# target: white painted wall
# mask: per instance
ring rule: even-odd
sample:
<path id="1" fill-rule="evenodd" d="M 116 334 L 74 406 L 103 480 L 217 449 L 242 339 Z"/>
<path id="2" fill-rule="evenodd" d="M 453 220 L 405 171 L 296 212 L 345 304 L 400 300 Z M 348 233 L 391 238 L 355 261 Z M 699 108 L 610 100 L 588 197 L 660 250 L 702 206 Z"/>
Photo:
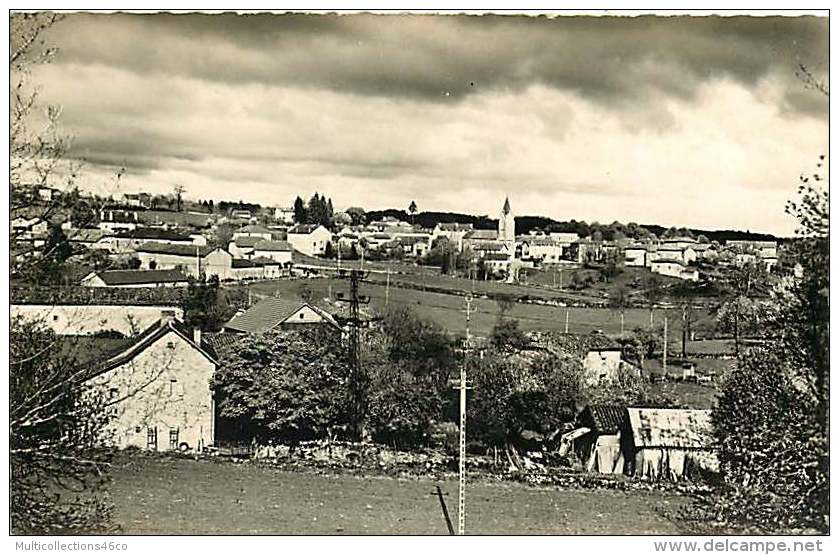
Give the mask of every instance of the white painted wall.
<path id="1" fill-rule="evenodd" d="M 187 443 L 191 449 L 202 449 L 214 442 L 214 408 L 210 382 L 216 367 L 211 361 L 174 331 L 170 331 L 130 361 L 95 378 L 90 382 L 104 394 L 118 401 L 113 407 L 113 420 L 108 423 L 108 434 L 102 442 L 120 448 L 133 447 L 148 449 L 148 429 L 157 428 L 157 451 L 170 450 L 170 431 L 178 430 L 176 449 L 181 442 Z"/>

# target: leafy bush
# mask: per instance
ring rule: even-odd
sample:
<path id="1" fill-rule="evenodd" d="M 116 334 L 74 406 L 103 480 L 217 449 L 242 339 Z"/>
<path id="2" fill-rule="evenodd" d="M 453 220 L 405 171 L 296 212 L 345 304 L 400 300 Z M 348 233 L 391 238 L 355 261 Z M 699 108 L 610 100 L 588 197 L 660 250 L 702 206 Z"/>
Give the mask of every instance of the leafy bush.
<path id="1" fill-rule="evenodd" d="M 223 421 L 219 427 L 235 435 L 238 440 L 252 439 L 266 443 L 277 442 L 295 445 L 301 441 L 328 437 L 331 429 L 346 426 L 347 382 L 349 368 L 343 348 L 335 334 L 315 329 L 299 331 L 285 331 L 262 335 L 249 335 L 224 356 L 224 363 L 215 376 L 213 382 L 219 415 Z"/>
<path id="2" fill-rule="evenodd" d="M 784 362 L 769 349 L 751 349 L 742 356 L 739 364 L 727 380 L 718 406 L 712 414 L 718 448 L 723 482 L 720 490 L 709 501 L 705 509 L 714 520 L 764 531 L 807 528 L 826 529 L 827 497 L 823 495 L 828 485 L 826 469 L 827 441 L 820 432 L 816 416 L 816 402 L 786 372 Z"/>
<path id="3" fill-rule="evenodd" d="M 521 442 L 522 431 L 529 430 L 547 434 L 574 420 L 577 405 L 583 397 L 583 376 L 581 364 L 577 358 L 558 355 L 543 355 L 531 360 L 491 350 L 470 369 L 469 374 L 474 387 L 468 409 L 471 436 L 483 442 L 488 446 L 500 446 L 515 445 Z"/>

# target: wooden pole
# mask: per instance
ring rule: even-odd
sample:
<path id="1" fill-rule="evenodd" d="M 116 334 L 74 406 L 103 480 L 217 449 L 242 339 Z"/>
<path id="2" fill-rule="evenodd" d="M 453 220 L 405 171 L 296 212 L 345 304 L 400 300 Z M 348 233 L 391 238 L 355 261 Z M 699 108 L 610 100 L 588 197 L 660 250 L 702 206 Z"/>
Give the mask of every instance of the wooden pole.
<path id="1" fill-rule="evenodd" d="M 442 491 L 439 485 L 436 485 L 436 493 L 438 497 L 442 510 L 449 534 L 450 535 L 455 535 L 455 534 L 448 510 L 444 500 Z"/>
<path id="2" fill-rule="evenodd" d="M 566 308 L 565 319 L 565 334 L 569 334 L 569 310 L 570 309 Z"/>

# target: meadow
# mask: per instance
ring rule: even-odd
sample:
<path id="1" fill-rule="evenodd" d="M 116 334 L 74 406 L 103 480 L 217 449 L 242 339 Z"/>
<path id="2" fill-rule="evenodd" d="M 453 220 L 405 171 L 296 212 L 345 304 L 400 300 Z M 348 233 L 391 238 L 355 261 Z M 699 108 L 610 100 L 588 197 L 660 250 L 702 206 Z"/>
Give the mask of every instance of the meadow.
<path id="1" fill-rule="evenodd" d="M 115 507 L 115 519 L 124 534 L 192 534 L 384 535 L 388 534 L 443 535 L 448 533 L 434 486 L 441 485 L 455 527 L 457 520 L 457 482 L 454 476 L 438 480 L 431 477 L 389 477 L 290 471 L 248 463 L 136 454 L 121 454 L 112 469 L 109 496 Z M 679 534 L 679 528 L 670 518 L 689 500 L 675 494 L 655 491 L 579 490 L 529 486 L 521 483 L 478 480 L 467 488 L 467 534 Z"/>

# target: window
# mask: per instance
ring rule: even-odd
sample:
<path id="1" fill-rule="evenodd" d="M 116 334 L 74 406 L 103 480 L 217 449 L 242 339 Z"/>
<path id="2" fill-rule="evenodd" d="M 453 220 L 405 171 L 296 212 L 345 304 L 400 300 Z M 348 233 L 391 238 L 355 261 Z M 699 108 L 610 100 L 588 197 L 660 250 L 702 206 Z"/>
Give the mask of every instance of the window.
<path id="1" fill-rule="evenodd" d="M 299 315 L 300 320 L 301 319 L 304 319 L 305 316 L 304 313 L 301 312 Z"/>
<path id="2" fill-rule="evenodd" d="M 53 315 L 53 321 L 58 321 L 59 317 L 58 315 Z"/>
<path id="3" fill-rule="evenodd" d="M 179 428 L 169 429 L 169 448 L 173 450 L 177 449 L 179 442 L 178 443 L 179 437 Z"/>

